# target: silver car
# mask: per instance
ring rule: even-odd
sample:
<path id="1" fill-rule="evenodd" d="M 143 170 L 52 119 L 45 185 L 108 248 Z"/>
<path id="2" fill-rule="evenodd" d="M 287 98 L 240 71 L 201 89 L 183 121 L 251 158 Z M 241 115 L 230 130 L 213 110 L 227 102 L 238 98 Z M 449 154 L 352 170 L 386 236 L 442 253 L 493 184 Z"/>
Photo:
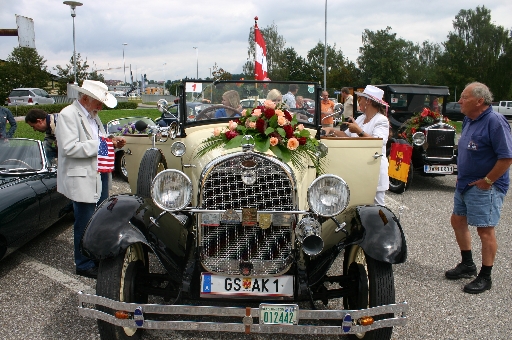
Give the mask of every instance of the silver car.
<path id="1" fill-rule="evenodd" d="M 12 90 L 8 97 L 8 106 L 27 105 L 52 104 L 56 103 L 53 97 L 52 99 L 49 94 L 45 90 L 38 88 L 18 88 Z"/>

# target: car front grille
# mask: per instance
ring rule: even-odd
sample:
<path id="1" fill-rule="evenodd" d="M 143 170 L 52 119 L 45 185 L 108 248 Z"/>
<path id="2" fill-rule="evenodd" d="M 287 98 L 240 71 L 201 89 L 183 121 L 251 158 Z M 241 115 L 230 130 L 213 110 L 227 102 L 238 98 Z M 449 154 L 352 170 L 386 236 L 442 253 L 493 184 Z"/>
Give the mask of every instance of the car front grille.
<path id="1" fill-rule="evenodd" d="M 453 158 L 454 152 L 455 130 L 450 127 L 448 128 L 432 127 L 427 129 L 426 138 L 427 147 L 426 152 L 426 159 L 441 159 L 439 158 L 451 159 Z"/>
<path id="2" fill-rule="evenodd" d="M 285 164 L 272 158 L 253 153 L 238 153 L 232 156 L 221 158 L 204 170 L 201 180 L 200 199 L 201 208 L 211 210 L 220 210 L 225 211 L 229 209 L 240 210 L 244 208 L 256 208 L 259 212 L 266 211 L 286 211 L 295 210 L 295 182 L 290 168 Z M 248 226 L 236 221 L 224 221 L 220 220 L 217 224 L 201 225 L 200 230 L 201 261 L 204 267 L 211 272 L 227 275 L 243 275 L 243 270 L 249 270 L 251 275 L 274 275 L 286 271 L 292 263 L 293 256 L 292 245 L 292 231 L 295 223 L 285 223 L 281 225 L 272 225 L 264 230 L 257 224 Z M 255 183 L 251 185 L 244 184 L 241 177 L 250 170 L 256 177 Z"/>

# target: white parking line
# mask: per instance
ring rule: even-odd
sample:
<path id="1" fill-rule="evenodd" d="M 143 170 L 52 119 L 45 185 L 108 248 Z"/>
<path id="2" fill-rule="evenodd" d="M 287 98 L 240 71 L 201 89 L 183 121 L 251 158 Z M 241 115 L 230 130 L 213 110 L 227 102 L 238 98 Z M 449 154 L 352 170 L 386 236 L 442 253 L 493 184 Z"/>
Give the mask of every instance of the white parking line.
<path id="1" fill-rule="evenodd" d="M 25 254 L 19 253 L 18 255 L 22 257 L 24 261 L 24 264 L 30 267 L 34 270 L 43 275 L 64 286 L 72 291 L 77 292 L 79 291 L 90 292 L 95 290 L 91 287 L 84 284 L 71 276 L 60 271 L 52 267 L 42 263 L 31 257 Z"/>
<path id="2" fill-rule="evenodd" d="M 409 210 L 409 208 L 407 206 L 396 200 L 387 195 L 386 194 L 385 200 L 387 205 L 391 205 L 396 208 L 396 209 L 401 208 L 405 210 Z"/>

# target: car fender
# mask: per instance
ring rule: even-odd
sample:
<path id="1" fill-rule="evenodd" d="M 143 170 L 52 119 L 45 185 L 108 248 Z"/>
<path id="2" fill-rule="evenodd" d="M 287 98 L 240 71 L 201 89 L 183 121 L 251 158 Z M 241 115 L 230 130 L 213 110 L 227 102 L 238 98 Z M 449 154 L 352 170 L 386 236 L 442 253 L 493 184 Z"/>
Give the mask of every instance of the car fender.
<path id="1" fill-rule="evenodd" d="M 139 242 L 143 243 L 150 247 L 152 247 L 141 230 L 144 226 L 143 220 L 146 209 L 144 209 L 144 198 L 133 195 L 123 194 L 124 195 L 111 196 L 106 200 L 97 208 L 88 224 L 81 240 L 80 247 L 81 252 L 86 256 L 94 260 L 98 260 L 116 256 L 130 245 Z"/>
<path id="2" fill-rule="evenodd" d="M 383 206 L 377 205 L 373 206 L 361 206 L 357 207 L 357 214 L 363 228 L 363 238 L 357 243 L 369 256 L 380 261 L 394 264 L 406 262 L 407 254 L 407 247 L 404 233 L 398 219 L 389 209 Z"/>
<path id="3" fill-rule="evenodd" d="M 180 270 L 184 263 L 186 245 L 188 238 L 188 227 L 191 222 L 188 216 L 169 213 L 161 214 L 162 210 L 156 208 L 152 203 L 151 199 L 129 194 L 122 194 L 115 196 L 111 196 L 98 207 L 89 222 L 80 243 L 80 250 L 86 256 L 94 260 L 99 260 L 116 256 L 121 253 L 131 244 L 140 243 L 147 245 L 158 258 L 162 265 L 170 272 Z M 159 224 L 160 217 L 164 223 Z"/>

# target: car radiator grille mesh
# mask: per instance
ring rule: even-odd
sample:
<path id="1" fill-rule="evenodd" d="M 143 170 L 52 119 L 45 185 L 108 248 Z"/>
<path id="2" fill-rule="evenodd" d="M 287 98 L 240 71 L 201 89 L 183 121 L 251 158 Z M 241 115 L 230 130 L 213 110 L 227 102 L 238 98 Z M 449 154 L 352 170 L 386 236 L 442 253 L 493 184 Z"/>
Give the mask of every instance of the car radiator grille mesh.
<path id="1" fill-rule="evenodd" d="M 242 268 L 250 268 L 250 275 L 274 275 L 287 270 L 293 261 L 292 243 L 292 233 L 293 225 L 279 226 L 272 225 L 265 230 L 257 226 L 242 226 L 242 222 L 236 223 L 231 222 L 217 225 L 201 226 L 200 240 L 202 265 L 209 271 L 225 275 L 243 275 Z M 201 207 L 210 210 L 221 210 L 249 208 L 255 208 L 259 211 L 272 210 L 284 211 L 289 210 L 295 210 L 294 201 L 294 188 L 289 172 L 279 164 L 262 157 L 253 156 L 257 166 L 252 169 L 256 175 L 256 182 L 252 185 L 247 185 L 242 182 L 242 173 L 247 170 L 241 164 L 244 158 L 244 154 L 225 160 L 216 165 L 209 171 L 201 189 Z"/>
<path id="2" fill-rule="evenodd" d="M 426 154 L 427 159 L 430 158 L 453 158 L 454 152 L 454 146 L 455 130 L 451 129 L 428 129 L 426 142 L 427 142 L 428 147 L 426 151 L 427 155 Z"/>

